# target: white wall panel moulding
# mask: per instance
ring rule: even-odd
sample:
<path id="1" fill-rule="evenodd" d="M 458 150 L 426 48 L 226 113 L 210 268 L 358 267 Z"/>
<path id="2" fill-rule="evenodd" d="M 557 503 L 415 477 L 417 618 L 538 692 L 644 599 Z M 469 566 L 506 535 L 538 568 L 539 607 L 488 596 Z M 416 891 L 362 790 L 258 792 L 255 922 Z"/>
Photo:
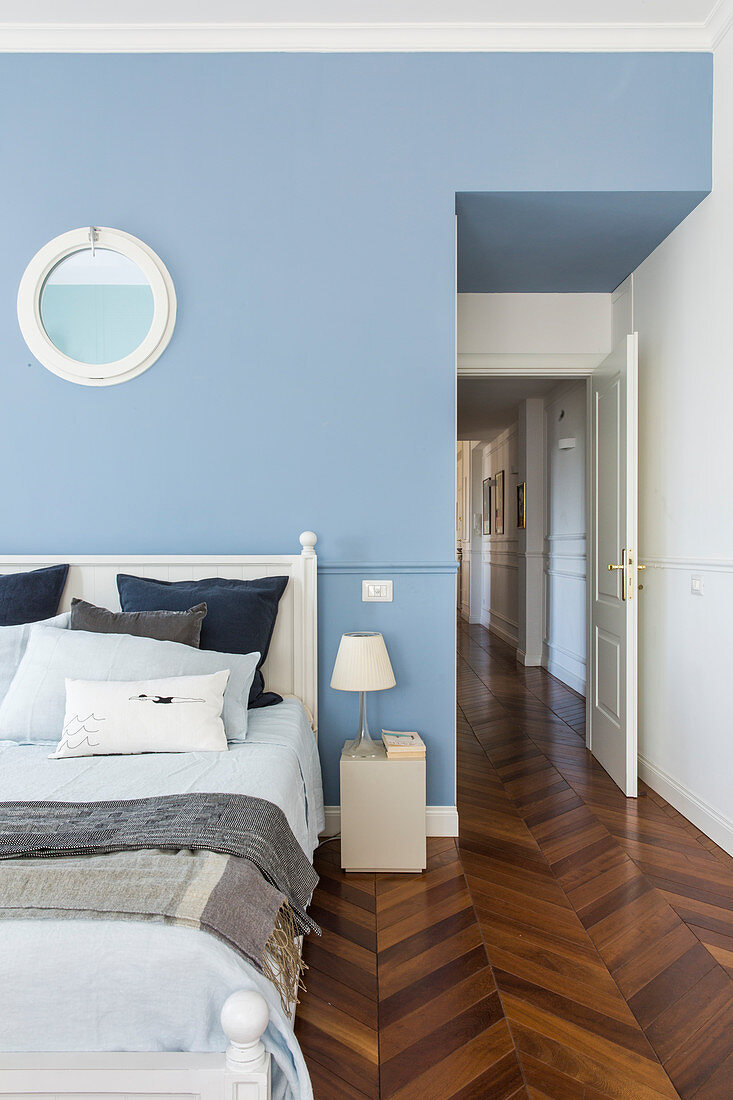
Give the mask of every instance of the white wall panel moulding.
<path id="1" fill-rule="evenodd" d="M 717 573 L 733 573 L 733 559 L 713 559 L 682 557 L 648 557 L 641 554 L 641 562 L 651 569 L 688 570 L 698 570 Z"/>
<path id="2" fill-rule="evenodd" d="M 555 534 L 549 533 L 544 536 L 546 541 L 550 542 L 561 541 L 585 541 L 587 537 L 586 532 L 577 532 L 575 533 L 559 533 Z"/>
<path id="3" fill-rule="evenodd" d="M 561 577 L 573 580 L 585 582 L 587 578 L 585 571 L 576 573 L 547 567 L 544 571 L 545 575 L 549 577 Z"/>
<path id="4" fill-rule="evenodd" d="M 403 561 L 381 562 L 355 561 L 336 561 L 328 562 L 318 561 L 318 574 L 355 574 L 363 572 L 392 574 L 397 573 L 432 574 L 452 574 L 457 571 L 458 563 L 452 559 L 447 561 L 419 561 L 407 562 Z"/>

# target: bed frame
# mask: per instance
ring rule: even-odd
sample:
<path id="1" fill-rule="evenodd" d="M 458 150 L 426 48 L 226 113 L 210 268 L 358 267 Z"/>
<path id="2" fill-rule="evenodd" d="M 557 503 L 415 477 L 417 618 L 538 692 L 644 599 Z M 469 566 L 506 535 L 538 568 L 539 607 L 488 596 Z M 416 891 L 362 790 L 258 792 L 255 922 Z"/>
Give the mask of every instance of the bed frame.
<path id="1" fill-rule="evenodd" d="M 224 1054 L 139 1052 L 0 1053 L 0 1100 L 78 1100 L 81 1093 L 84 1100 L 270 1100 L 271 1057 L 261 1041 L 270 1017 L 266 1001 L 257 991 L 241 990 L 228 997 L 221 1009 L 221 1024 L 229 1045 Z M 297 695 L 305 705 L 317 736 L 318 705 L 317 682 L 317 581 L 316 534 L 308 531 L 300 535 L 300 555 L 252 556 L 0 556 L 0 573 L 29 570 L 62 562 L 71 564 L 61 608 L 66 610 L 75 596 L 114 610 L 120 609 L 115 580 L 118 571 L 167 580 L 194 580 L 214 576 L 242 579 L 288 574 L 290 581 L 280 602 L 278 617 L 264 670 L 267 686 L 283 695 Z"/>

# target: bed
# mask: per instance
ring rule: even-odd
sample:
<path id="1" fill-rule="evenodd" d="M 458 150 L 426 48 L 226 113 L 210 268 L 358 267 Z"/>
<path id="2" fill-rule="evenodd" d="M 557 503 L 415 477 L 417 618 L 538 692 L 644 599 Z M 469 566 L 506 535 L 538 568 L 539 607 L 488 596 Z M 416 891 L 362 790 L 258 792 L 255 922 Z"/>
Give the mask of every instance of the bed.
<path id="1" fill-rule="evenodd" d="M 222 941 L 195 928 L 130 920 L 47 920 L 3 920 L 0 942 L 0 987 L 7 1010 L 0 1014 L 0 1097 L 57 1097 L 85 1095 L 86 1100 L 115 1097 L 163 1097 L 179 1100 L 310 1100 L 312 1092 L 305 1064 L 278 991 L 256 968 Z M 64 558 L 71 563 L 63 603 L 76 596 L 114 610 L 119 607 L 114 580 L 119 571 L 172 581 L 217 576 L 245 579 L 288 574 L 264 674 L 268 688 L 283 695 L 282 704 L 249 712 L 247 738 L 224 753 L 192 752 L 49 760 L 49 745 L 0 742 L 0 802 L 39 800 L 70 802 L 112 799 L 140 799 L 211 792 L 256 796 L 279 807 L 302 850 L 311 859 L 324 820 L 317 742 L 316 537 L 308 531 L 301 538 L 301 554 L 262 557 Z M 0 558 L 0 573 L 33 569 L 61 558 Z"/>

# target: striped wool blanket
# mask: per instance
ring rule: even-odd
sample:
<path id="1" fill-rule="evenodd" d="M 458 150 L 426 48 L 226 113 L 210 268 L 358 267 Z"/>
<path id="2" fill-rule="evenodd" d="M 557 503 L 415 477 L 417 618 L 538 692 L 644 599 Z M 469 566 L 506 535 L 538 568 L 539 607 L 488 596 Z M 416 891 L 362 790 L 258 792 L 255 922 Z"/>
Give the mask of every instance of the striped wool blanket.
<path id="1" fill-rule="evenodd" d="M 276 985 L 286 1008 L 297 999 L 301 966 L 297 936 L 318 929 L 305 910 L 318 878 L 278 806 L 261 799 L 238 795 L 197 793 L 142 799 L 85 803 L 33 802 L 0 803 L 0 890 L 0 919 L 63 918 L 152 920 L 197 927 L 217 936 L 247 958 Z"/>

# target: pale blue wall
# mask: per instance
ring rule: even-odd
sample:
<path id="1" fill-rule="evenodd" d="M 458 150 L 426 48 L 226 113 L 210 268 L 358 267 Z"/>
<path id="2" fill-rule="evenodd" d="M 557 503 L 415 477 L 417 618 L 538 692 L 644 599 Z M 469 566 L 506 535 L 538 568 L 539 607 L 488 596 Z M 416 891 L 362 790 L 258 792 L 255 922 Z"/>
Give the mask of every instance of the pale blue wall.
<path id="1" fill-rule="evenodd" d="M 318 532 L 321 561 L 321 742 L 329 802 L 337 801 L 337 746 L 353 724 L 354 701 L 326 687 L 340 631 L 374 626 L 386 634 L 399 686 L 375 701 L 375 723 L 420 728 L 430 745 L 429 802 L 453 803 L 453 578 L 442 569 L 454 555 L 454 203 L 457 190 L 706 190 L 710 185 L 712 58 L 708 55 L 507 55 L 3 56 L 0 60 L 0 183 L 3 223 L 0 277 L 2 552 L 291 552 L 302 528 Z M 87 224 L 115 226 L 139 236 L 160 253 L 175 280 L 179 307 L 177 328 L 164 357 L 138 380 L 95 390 L 65 383 L 32 362 L 18 331 L 14 304 L 20 275 L 33 253 L 55 234 Z M 395 603 L 369 606 L 360 604 L 361 565 L 353 573 L 332 571 L 353 561 L 372 563 L 372 575 L 395 576 Z M 407 563 L 408 572 L 389 572 L 386 562 Z"/>

